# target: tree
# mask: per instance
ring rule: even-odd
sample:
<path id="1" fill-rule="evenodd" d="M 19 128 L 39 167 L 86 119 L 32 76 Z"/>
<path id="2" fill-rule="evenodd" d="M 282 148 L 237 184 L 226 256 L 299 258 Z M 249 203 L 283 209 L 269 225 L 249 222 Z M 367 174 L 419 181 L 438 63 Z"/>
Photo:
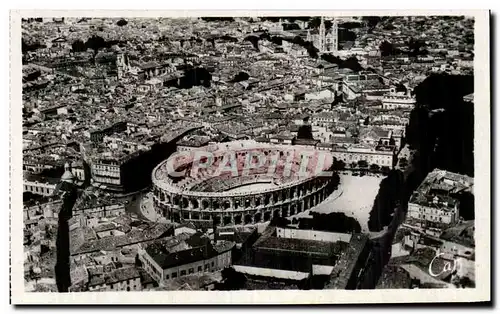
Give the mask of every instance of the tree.
<path id="1" fill-rule="evenodd" d="M 238 82 L 244 81 L 249 79 L 249 74 L 245 72 L 241 71 L 237 74 L 236 74 L 232 81 L 233 82 L 237 83 Z"/>
<path id="2" fill-rule="evenodd" d="M 366 24 L 368 28 L 373 29 L 382 19 L 382 17 L 378 16 L 366 16 L 361 19 L 366 23 Z"/>
<path id="3" fill-rule="evenodd" d="M 313 139 L 312 128 L 310 125 L 303 125 L 299 127 L 297 138 L 304 139 Z"/>
<path id="4" fill-rule="evenodd" d="M 473 281 L 468 277 L 461 277 L 458 282 L 459 283 L 459 287 L 464 288 L 475 288 L 475 282 Z"/>
<path id="5" fill-rule="evenodd" d="M 121 19 L 115 24 L 121 27 L 127 25 L 128 23 L 125 19 Z"/>
<path id="6" fill-rule="evenodd" d="M 382 173 L 387 175 L 387 173 L 388 175 L 391 169 L 387 166 L 382 166 L 381 169 Z"/>
<path id="7" fill-rule="evenodd" d="M 358 163 L 359 168 L 368 168 L 369 165 L 367 161 L 365 160 L 359 160 Z"/>
<path id="8" fill-rule="evenodd" d="M 340 67 L 342 68 L 346 68 L 350 69 L 355 72 L 358 72 L 364 69 L 362 67 L 359 63 L 358 59 L 354 56 L 353 56 L 351 57 L 350 57 L 343 62 Z"/>
<path id="9" fill-rule="evenodd" d="M 321 23 L 321 18 L 319 17 L 313 17 L 308 24 L 308 29 L 316 29 L 320 27 Z M 327 31 L 332 28 L 333 23 L 329 20 L 324 20 L 325 30 Z"/>
<path id="10" fill-rule="evenodd" d="M 381 56 L 389 56 L 395 54 L 396 49 L 395 48 L 391 43 L 387 41 L 383 41 L 380 45 L 379 48 L 381 52 Z"/>
<path id="11" fill-rule="evenodd" d="M 215 286 L 219 290 L 238 290 L 243 288 L 246 282 L 246 278 L 244 274 L 237 272 L 234 268 L 231 267 L 225 268 L 221 271 L 222 279 L 222 283 Z"/>
<path id="12" fill-rule="evenodd" d="M 244 41 L 249 41 L 258 52 L 259 50 L 259 42 L 260 38 L 256 36 L 252 35 L 251 35 L 244 38 Z"/>
<path id="13" fill-rule="evenodd" d="M 399 166 L 402 168 L 406 168 L 408 165 L 408 160 L 404 157 L 403 157 L 399 159 Z"/>
<path id="14" fill-rule="evenodd" d="M 376 172 L 380 170 L 380 166 L 376 164 L 371 164 L 370 166 L 370 170 Z"/>
<path id="15" fill-rule="evenodd" d="M 99 36 L 94 35 L 86 41 L 86 47 L 91 49 L 94 50 L 94 53 L 97 54 L 98 50 L 105 47 L 106 46 L 106 42 L 105 39 Z"/>
<path id="16" fill-rule="evenodd" d="M 314 29 L 319 28 L 319 27 L 321 23 L 321 19 L 318 17 L 313 17 L 309 22 L 307 28 L 310 29 Z"/>
<path id="17" fill-rule="evenodd" d="M 400 83 L 396 85 L 396 92 L 401 92 L 406 93 L 407 91 L 406 85 L 405 87 L 404 85 Z"/>
<path id="18" fill-rule="evenodd" d="M 333 162 L 333 169 L 336 170 L 344 170 L 346 165 L 342 160 L 337 160 L 336 158 Z"/>
<path id="19" fill-rule="evenodd" d="M 283 23 L 282 25 L 284 30 L 286 31 L 289 30 L 299 30 L 301 29 L 299 25 L 295 23 Z"/>
<path id="20" fill-rule="evenodd" d="M 425 49 L 423 49 L 425 46 L 425 42 L 421 40 L 415 40 L 414 38 L 410 38 L 408 45 L 409 55 L 412 56 L 416 56 L 424 54 L 426 54 L 426 53 Z"/>
<path id="21" fill-rule="evenodd" d="M 72 52 L 84 52 L 88 49 L 87 48 L 84 42 L 80 40 L 76 40 L 76 41 L 72 43 Z"/>

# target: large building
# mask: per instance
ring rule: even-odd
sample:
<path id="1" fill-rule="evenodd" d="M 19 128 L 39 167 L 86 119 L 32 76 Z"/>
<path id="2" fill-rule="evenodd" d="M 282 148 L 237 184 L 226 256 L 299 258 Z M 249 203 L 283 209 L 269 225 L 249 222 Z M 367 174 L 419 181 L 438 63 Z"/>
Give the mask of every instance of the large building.
<path id="1" fill-rule="evenodd" d="M 276 269 L 288 271 L 296 271 L 306 273 L 312 273 L 315 268 L 315 274 L 330 274 L 336 262 L 347 247 L 351 237 L 351 234 L 345 234 L 333 233 L 310 230 L 293 229 L 277 227 L 272 233 L 264 233 L 253 246 L 254 253 L 252 266 L 267 269 Z"/>
<path id="2" fill-rule="evenodd" d="M 331 29 L 327 32 L 325 25 L 324 17 L 321 17 L 321 22 L 318 33 L 314 32 L 308 31 L 306 40 L 313 43 L 314 47 L 318 48 L 320 53 L 336 53 L 338 50 L 338 23 L 334 18 L 332 21 L 332 25 Z"/>
<path id="3" fill-rule="evenodd" d="M 412 110 L 416 104 L 416 98 L 411 95 L 411 91 L 409 89 L 406 93 L 402 92 L 396 92 L 395 89 L 391 89 L 391 91 L 385 95 L 382 99 L 382 108 L 387 110 L 400 109 Z"/>
<path id="4" fill-rule="evenodd" d="M 426 229 L 430 230 L 434 229 L 439 230 L 452 226 L 458 223 L 460 218 L 459 207 L 459 200 L 455 197 L 458 193 L 466 191 L 472 191 L 473 187 L 473 179 L 467 176 L 449 172 L 444 170 L 436 169 L 429 173 L 425 179 L 411 197 L 408 206 L 407 223 L 419 227 L 427 227 Z"/>
<path id="5" fill-rule="evenodd" d="M 229 267 L 232 263 L 231 253 L 234 246 L 234 242 L 224 241 L 217 241 L 213 244 L 208 237 L 199 233 L 191 235 L 184 233 L 177 236 L 158 241 L 143 246 L 139 253 L 139 258 L 143 264 L 144 269 L 158 282 L 161 282 L 197 273 L 212 272 Z"/>
<path id="6" fill-rule="evenodd" d="M 334 146 L 332 151 L 333 157 L 344 162 L 345 164 L 349 164 L 358 163 L 361 161 L 366 161 L 368 166 L 374 164 L 380 167 L 386 167 L 393 168 L 396 156 L 394 148 L 386 148 L 380 147 L 378 148 L 366 145 L 358 144 L 347 148 L 336 146 Z"/>
<path id="7" fill-rule="evenodd" d="M 259 143 L 252 141 L 237 141 L 223 144 L 211 152 L 211 160 L 194 160 L 195 153 L 183 159 L 169 159 L 159 164 L 154 170 L 152 176 L 155 207 L 158 213 L 176 222 L 185 221 L 215 221 L 216 225 L 249 224 L 269 221 L 274 217 L 287 217 L 309 209 L 320 203 L 337 187 L 338 182 L 334 182 L 331 175 L 324 175 L 324 171 L 330 170 L 332 163 L 331 156 L 306 147 L 285 147 L 273 144 Z M 251 169 L 244 169 L 248 159 L 255 153 L 260 155 L 263 163 Z M 220 171 L 221 167 L 225 168 L 229 161 L 227 156 L 233 156 L 235 160 L 229 163 L 235 166 L 230 170 Z M 172 176 L 170 167 L 175 169 L 177 173 L 183 173 L 179 176 Z M 197 165 L 203 163 L 212 162 L 208 167 Z M 252 163 L 257 163 L 259 159 L 252 159 Z M 313 157 L 307 162 L 306 155 Z M 172 167 L 172 162 L 176 162 L 176 166 Z"/>

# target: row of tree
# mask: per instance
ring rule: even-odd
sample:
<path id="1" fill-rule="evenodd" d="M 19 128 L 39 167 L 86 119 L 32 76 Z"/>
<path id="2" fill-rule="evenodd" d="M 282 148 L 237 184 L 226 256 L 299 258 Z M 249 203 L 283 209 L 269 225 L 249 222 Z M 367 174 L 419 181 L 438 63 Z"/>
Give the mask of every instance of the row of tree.
<path id="1" fill-rule="evenodd" d="M 278 36 L 271 36 L 268 32 L 264 31 L 259 35 L 250 35 L 244 38 L 244 41 L 248 41 L 252 43 L 253 47 L 260 52 L 259 41 L 266 40 L 278 45 L 282 45 L 283 41 L 286 41 L 295 44 L 304 48 L 307 50 L 308 54 L 311 58 L 318 59 L 319 57 L 319 50 L 312 42 L 305 40 L 299 36 L 291 37 L 293 38 Z M 346 68 L 350 69 L 355 72 L 359 72 L 363 69 L 356 57 L 352 56 L 345 60 L 330 54 L 322 54 L 321 59 L 333 64 L 337 64 L 341 68 Z M 350 39 L 355 40 L 355 33 L 353 38 L 350 37 Z M 339 42 L 341 39 L 339 37 Z"/>
<path id="2" fill-rule="evenodd" d="M 348 166 L 352 169 L 369 170 L 373 172 L 377 172 L 381 171 L 382 173 L 389 174 L 389 173 L 391 169 L 390 168 L 386 166 L 382 166 L 382 167 L 377 164 L 370 164 L 365 160 L 360 160 L 356 162 L 353 162 L 348 165 L 343 161 L 338 159 L 334 158 L 333 165 L 333 169 L 336 170 L 345 170 Z"/>
<path id="3" fill-rule="evenodd" d="M 84 52 L 90 49 L 94 51 L 94 54 L 97 54 L 98 51 L 104 48 L 110 48 L 115 45 L 123 43 L 123 42 L 116 40 L 112 40 L 108 41 L 98 35 L 94 35 L 87 40 L 85 42 L 81 40 L 77 40 L 72 43 L 72 52 Z"/>
<path id="4" fill-rule="evenodd" d="M 400 48 L 391 43 L 387 41 L 384 41 L 380 44 L 379 49 L 383 57 L 387 56 L 402 55 L 407 55 L 410 57 L 416 57 L 422 55 L 427 55 L 429 50 L 425 49 L 426 45 L 425 41 L 418 39 L 410 38 L 405 47 Z"/>
<path id="5" fill-rule="evenodd" d="M 370 214 L 369 227 L 371 231 L 378 231 L 391 223 L 394 211 L 397 206 L 401 206 L 406 210 L 408 202 L 414 190 L 417 189 L 428 173 L 437 168 L 474 177 L 474 106 L 464 101 L 463 97 L 474 92 L 474 81 L 472 76 L 440 74 L 432 74 L 415 88 L 417 104 L 410 114 L 410 122 L 406 130 L 406 141 L 411 148 L 417 150 L 410 162 L 403 157 L 400 161 L 400 165 L 407 165 L 412 164 L 412 171 L 404 176 L 400 170 L 392 170 L 386 178 L 381 182 L 379 191 Z M 460 200 L 460 216 L 467 220 L 474 219 L 474 196 L 468 192 L 461 192 L 452 196 Z"/>

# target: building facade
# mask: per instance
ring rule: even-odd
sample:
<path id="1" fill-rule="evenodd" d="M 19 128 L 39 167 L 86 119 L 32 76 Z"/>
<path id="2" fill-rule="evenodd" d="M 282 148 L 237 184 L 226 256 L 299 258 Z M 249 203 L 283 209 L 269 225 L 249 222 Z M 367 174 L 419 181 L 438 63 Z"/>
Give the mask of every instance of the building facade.
<path id="1" fill-rule="evenodd" d="M 334 146 L 332 151 L 333 157 L 344 162 L 346 164 L 356 163 L 362 160 L 366 161 L 369 165 L 371 164 L 375 164 L 381 167 L 386 167 L 393 168 L 396 157 L 395 152 L 393 149 L 383 150 L 378 150 L 374 148 L 368 147 L 356 146 L 345 148 Z"/>

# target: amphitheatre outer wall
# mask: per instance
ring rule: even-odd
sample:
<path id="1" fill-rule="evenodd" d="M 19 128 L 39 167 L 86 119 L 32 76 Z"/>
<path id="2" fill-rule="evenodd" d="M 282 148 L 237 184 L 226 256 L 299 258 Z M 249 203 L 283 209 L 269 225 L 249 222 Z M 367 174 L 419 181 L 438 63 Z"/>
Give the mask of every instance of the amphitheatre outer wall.
<path id="1" fill-rule="evenodd" d="M 338 186 L 338 181 L 332 179 L 332 175 L 324 175 L 323 171 L 331 171 L 331 162 L 327 161 L 320 165 L 320 172 L 309 171 L 299 176 L 293 169 L 291 176 L 285 177 L 275 174 L 269 175 L 267 171 L 269 164 L 263 164 L 262 171 L 255 169 L 249 173 L 242 175 L 238 165 L 239 185 L 227 186 L 225 191 L 208 191 L 198 188 L 205 182 L 212 180 L 223 182 L 231 182 L 231 177 L 213 177 L 213 168 L 205 169 L 202 174 L 186 175 L 180 179 L 176 179 L 169 176 L 166 170 L 168 159 L 158 165 L 152 172 L 154 206 L 157 213 L 174 222 L 205 221 L 218 226 L 254 224 L 268 221 L 277 217 L 289 217 L 309 209 L 324 201 Z M 285 158 L 290 154 L 301 153 L 314 154 L 316 151 L 307 151 L 303 149 L 269 144 L 265 145 L 253 143 L 232 143 L 237 149 L 231 148 L 227 144 L 221 149 L 213 149 L 213 155 L 216 162 L 221 160 L 223 155 L 229 152 L 234 154 L 237 160 L 245 160 L 248 154 L 257 150 L 266 156 L 279 156 Z M 261 185 L 268 183 L 267 188 L 261 189 L 249 189 L 244 192 L 233 192 L 229 190 L 239 186 L 257 184 Z M 175 167 L 191 170 L 193 161 L 189 159 Z M 295 162 L 295 167 L 301 162 Z"/>

